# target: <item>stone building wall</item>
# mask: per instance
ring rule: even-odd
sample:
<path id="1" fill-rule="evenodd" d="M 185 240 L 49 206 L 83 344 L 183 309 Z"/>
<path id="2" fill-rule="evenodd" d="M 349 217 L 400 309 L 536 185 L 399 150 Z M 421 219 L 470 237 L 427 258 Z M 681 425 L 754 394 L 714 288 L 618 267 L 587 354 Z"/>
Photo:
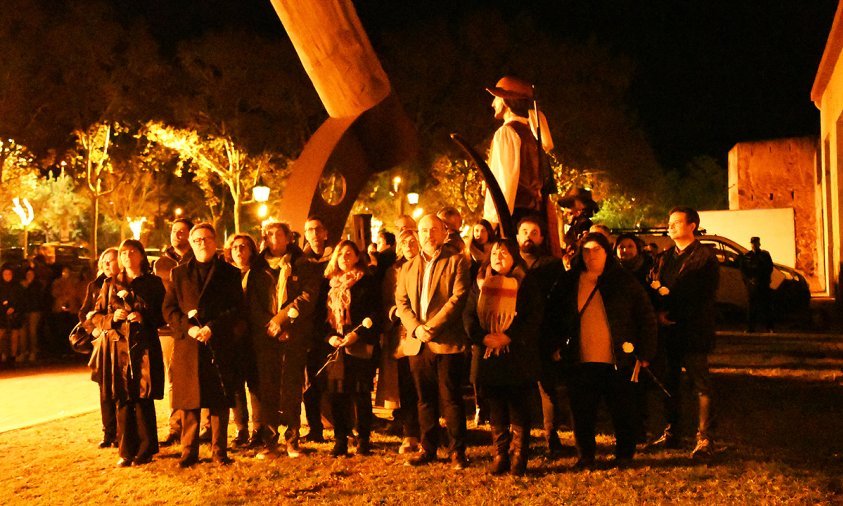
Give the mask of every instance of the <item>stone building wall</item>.
<path id="1" fill-rule="evenodd" d="M 824 290 L 822 267 L 818 254 L 821 245 L 818 240 L 817 175 L 817 139 L 810 137 L 801 137 L 763 141 L 738 143 L 729 151 L 729 209 L 751 209 L 793 208 L 795 224 L 796 268 L 805 274 L 813 290 Z"/>

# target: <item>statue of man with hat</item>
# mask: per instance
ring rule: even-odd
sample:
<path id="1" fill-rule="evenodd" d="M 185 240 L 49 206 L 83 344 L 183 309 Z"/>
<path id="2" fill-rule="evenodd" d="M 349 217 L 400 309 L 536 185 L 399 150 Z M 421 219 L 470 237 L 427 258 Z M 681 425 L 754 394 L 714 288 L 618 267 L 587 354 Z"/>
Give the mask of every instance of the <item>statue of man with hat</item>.
<path id="1" fill-rule="evenodd" d="M 494 96 L 492 104 L 495 119 L 502 120 L 503 124 L 496 131 L 491 144 L 488 164 L 505 198 L 514 223 L 518 223 L 521 218 L 542 213 L 542 178 L 540 173 L 537 134 L 540 124 L 543 149 L 548 152 L 553 146 L 546 120 L 542 114 L 537 118 L 532 107 L 534 98 L 532 85 L 518 77 L 506 76 L 499 80 L 494 88 L 485 89 Z M 495 226 L 500 223 L 491 195 L 487 190 L 485 200 L 483 217 Z"/>

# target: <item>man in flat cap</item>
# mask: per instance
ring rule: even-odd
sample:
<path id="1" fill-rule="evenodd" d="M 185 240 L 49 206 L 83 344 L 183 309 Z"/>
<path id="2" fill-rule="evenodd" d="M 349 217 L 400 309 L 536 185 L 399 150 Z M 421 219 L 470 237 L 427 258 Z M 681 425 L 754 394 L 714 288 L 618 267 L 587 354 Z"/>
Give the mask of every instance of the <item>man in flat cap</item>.
<path id="1" fill-rule="evenodd" d="M 492 141 L 489 154 L 489 166 L 504 196 L 515 224 L 524 216 L 542 213 L 542 182 L 539 165 L 539 156 L 536 138 L 538 126 L 541 123 L 542 143 L 545 150 L 552 150 L 552 140 L 544 117 L 536 118 L 531 108 L 533 99 L 533 88 L 529 83 L 517 77 L 505 76 L 499 80 L 494 88 L 486 88 L 494 97 L 492 104 L 495 118 L 504 122 L 497 130 Z M 485 200 L 483 217 L 495 226 L 501 222 L 488 191 Z"/>

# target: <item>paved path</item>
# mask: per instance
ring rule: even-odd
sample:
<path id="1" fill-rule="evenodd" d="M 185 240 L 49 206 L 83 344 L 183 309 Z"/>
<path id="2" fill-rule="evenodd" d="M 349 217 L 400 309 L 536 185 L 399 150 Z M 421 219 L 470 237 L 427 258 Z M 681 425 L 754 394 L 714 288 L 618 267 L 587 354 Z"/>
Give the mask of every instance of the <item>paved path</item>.
<path id="1" fill-rule="evenodd" d="M 99 396 L 96 384 L 91 381 L 89 368 L 83 365 L 55 366 L 16 371 L 5 371 L 0 377 L 0 433 L 67 417 L 99 410 Z"/>

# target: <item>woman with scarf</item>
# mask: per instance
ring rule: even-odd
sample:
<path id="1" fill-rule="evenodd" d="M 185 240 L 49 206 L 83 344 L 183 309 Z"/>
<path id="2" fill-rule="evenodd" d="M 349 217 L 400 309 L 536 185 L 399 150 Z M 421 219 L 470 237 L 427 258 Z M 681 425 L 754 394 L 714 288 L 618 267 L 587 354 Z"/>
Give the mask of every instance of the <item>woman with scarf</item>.
<path id="1" fill-rule="evenodd" d="M 119 436 L 119 468 L 148 463 L 158 451 L 158 445 L 154 399 L 163 399 L 164 381 L 163 360 L 157 329 L 164 323 L 161 311 L 165 290 L 162 280 L 153 274 L 143 246 L 139 241 L 130 239 L 122 242 L 118 250 L 121 271 L 103 283 L 91 320 L 101 333 L 95 352 L 102 377 L 100 398 L 117 402 L 117 432 Z"/>
<path id="2" fill-rule="evenodd" d="M 330 396 L 331 408 L 334 419 L 335 442 L 331 454 L 336 457 L 348 455 L 348 438 L 351 434 L 353 417 L 352 410 L 356 411 L 358 440 L 357 455 L 371 454 L 370 437 L 373 416 L 371 398 L 377 355 L 374 351 L 378 344 L 377 326 L 370 321 L 378 319 L 380 310 L 380 291 L 374 276 L 368 273 L 365 260 L 355 242 L 344 240 L 336 247 L 325 271 L 325 276 L 329 281 L 326 340 L 335 350 L 323 374 L 327 374 L 327 391 Z M 368 327 L 363 323 L 368 319 Z"/>
<path id="3" fill-rule="evenodd" d="M 538 336 L 544 308 L 539 286 L 535 278 L 527 275 L 518 247 L 513 240 L 495 239 L 492 243 L 489 259 L 480 269 L 470 292 L 464 314 L 464 323 L 470 342 L 481 350 L 477 371 L 477 387 L 489 405 L 495 458 L 490 469 L 491 474 L 498 475 L 508 472 L 517 475 L 525 474 L 529 454 L 530 400 L 535 394 L 539 371 Z"/>

